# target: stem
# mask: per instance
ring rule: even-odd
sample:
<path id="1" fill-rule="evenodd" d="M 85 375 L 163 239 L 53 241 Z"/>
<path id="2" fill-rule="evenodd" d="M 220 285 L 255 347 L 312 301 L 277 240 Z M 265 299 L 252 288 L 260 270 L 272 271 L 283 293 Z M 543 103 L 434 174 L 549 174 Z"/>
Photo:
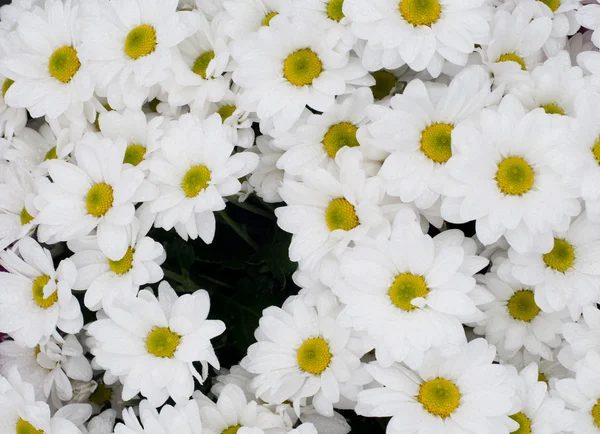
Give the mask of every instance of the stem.
<path id="1" fill-rule="evenodd" d="M 213 278 L 209 276 L 196 274 L 195 276 L 199 278 L 215 284 L 216 285 L 221 286 L 225 288 L 231 289 L 235 289 L 235 287 L 226 283 Z"/>
<path id="2" fill-rule="evenodd" d="M 251 205 L 246 202 L 240 202 L 235 196 L 231 196 L 226 198 L 233 204 L 241 208 L 253 213 L 274 221 L 276 220 L 276 217 L 271 213 L 265 211 L 255 206 Z"/>
<path id="3" fill-rule="evenodd" d="M 222 211 L 218 213 L 228 225 L 250 246 L 256 251 L 260 250 L 258 244 L 253 241 L 234 220 L 232 220 L 226 212 L 227 211 Z"/>
<path id="4" fill-rule="evenodd" d="M 193 282 L 188 278 L 172 271 L 163 268 L 164 276 L 178 283 L 187 289 L 193 289 Z"/>

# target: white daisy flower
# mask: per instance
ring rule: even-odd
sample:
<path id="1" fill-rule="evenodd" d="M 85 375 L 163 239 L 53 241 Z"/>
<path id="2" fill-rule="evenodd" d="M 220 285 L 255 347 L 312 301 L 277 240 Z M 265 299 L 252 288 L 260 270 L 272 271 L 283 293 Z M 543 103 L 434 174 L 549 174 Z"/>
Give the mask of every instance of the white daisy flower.
<path id="1" fill-rule="evenodd" d="M 194 377 L 201 383 L 206 377 L 209 364 L 218 369 L 219 363 L 209 340 L 225 331 L 224 323 L 217 320 L 207 320 L 210 304 L 208 293 L 202 290 L 179 297 L 167 282 L 162 281 L 159 287 L 158 299 L 148 290 L 143 290 L 127 305 L 114 304 L 105 311 L 109 318 L 96 321 L 88 325 L 88 332 L 96 341 L 96 346 L 92 350 L 96 363 L 111 374 L 119 377 L 124 386 L 122 398 L 127 401 L 139 393 L 149 400 L 152 406 L 160 406 L 170 397 L 179 404 L 188 400 L 194 389 Z M 197 372 L 192 362 L 199 362 L 202 367 L 202 376 Z"/>
<path id="2" fill-rule="evenodd" d="M 93 229 L 97 228 L 98 243 L 102 251 L 112 260 L 118 261 L 126 254 L 129 244 L 126 228 L 133 220 L 135 210 L 134 204 L 156 198 L 158 192 L 156 187 L 144 179 L 144 173 L 139 169 L 122 163 L 127 149 L 124 139 L 120 139 L 115 142 L 88 132 L 77 146 L 74 153 L 76 164 L 58 160 L 47 161 L 48 170 L 53 182 L 40 186 L 39 193 L 34 203 L 39 210 L 37 218 L 39 223 L 38 234 L 40 241 L 58 240 L 67 241 L 89 234 Z"/>
<path id="3" fill-rule="evenodd" d="M 248 402 L 242 389 L 234 384 L 228 384 L 222 390 L 215 403 L 199 391 L 195 392 L 193 396 L 199 408 L 204 430 L 202 434 L 220 434 L 224 432 L 228 434 L 236 432 L 243 427 L 258 428 L 262 430 L 267 434 L 272 433 L 282 433 L 288 431 L 283 419 L 269 410 L 266 406 L 257 404 L 253 399 Z"/>
<path id="4" fill-rule="evenodd" d="M 27 123 L 27 110 L 24 108 L 13 107 L 8 105 L 5 100 L 5 95 L 14 82 L 14 80 L 7 78 L 0 74 L 0 81 L 2 85 L 0 93 L 0 135 L 5 136 L 9 141 L 16 134 L 20 134 Z"/>
<path id="5" fill-rule="evenodd" d="M 256 32 L 262 27 L 269 26 L 271 20 L 278 15 L 285 16 L 289 16 L 293 15 L 292 0 L 224 0 L 222 4 L 227 13 L 228 17 L 226 28 L 228 35 L 235 40 L 246 38 L 250 34 Z"/>
<path id="6" fill-rule="evenodd" d="M 579 434 L 596 434 L 600 433 L 600 356 L 596 351 L 591 351 L 582 359 L 576 370 L 576 378 L 569 378 L 556 381 L 556 393 L 567 403 L 568 408 L 572 409 L 573 423 L 571 430 Z"/>
<path id="7" fill-rule="evenodd" d="M 211 389 L 211 393 L 218 397 L 225 387 L 229 384 L 234 384 L 243 391 L 248 402 L 255 399 L 254 391 L 251 387 L 251 382 L 254 377 L 255 376 L 239 365 L 234 365 L 229 369 L 225 368 L 221 368 L 218 375 L 215 377 L 215 381 Z"/>
<path id="8" fill-rule="evenodd" d="M 586 354 L 594 351 L 600 353 L 600 310 L 595 306 L 587 306 L 583 308 L 583 316 L 578 321 L 564 324 L 562 332 L 564 337 L 565 342 L 558 354 L 558 359 L 564 366 L 572 371 L 576 371 L 580 363 L 580 361 L 584 359 Z"/>
<path id="9" fill-rule="evenodd" d="M 160 266 L 164 261 L 166 257 L 164 249 L 161 244 L 146 236 L 148 228 L 142 228 L 138 219 L 134 218 L 133 222 L 126 227 L 128 247 L 124 256 L 118 260 L 111 260 L 100 249 L 96 236 L 91 236 L 68 242 L 68 247 L 74 254 L 71 259 L 77 268 L 77 278 L 74 284 L 75 290 L 86 290 L 84 301 L 87 308 L 93 311 L 110 306 L 117 298 L 125 304 L 136 296 L 140 287 L 144 285 L 158 282 L 165 276 Z"/>
<path id="10" fill-rule="evenodd" d="M 17 371 L 13 369 L 4 377 L 0 375 L 0 427 L 4 433 L 27 434 L 31 433 L 56 434 L 82 434 L 79 428 L 68 419 L 74 418 L 79 419 L 83 417 L 88 418 L 91 414 L 91 409 L 88 405 L 70 406 L 65 406 L 52 416 L 48 404 L 42 401 L 36 401 L 33 386 L 22 381 Z"/>
<path id="11" fill-rule="evenodd" d="M 292 175 L 298 176 L 305 170 L 317 167 L 323 167 L 335 174 L 338 169 L 334 159 L 338 151 L 345 147 L 357 147 L 365 156 L 365 160 L 373 159 L 379 156 L 377 152 L 369 151 L 362 147 L 357 136 L 360 127 L 367 123 L 366 111 L 367 107 L 373 104 L 373 96 L 369 88 L 361 88 L 352 94 L 345 97 L 338 98 L 333 106 L 320 115 L 311 115 L 304 124 L 299 124 L 293 131 L 289 140 L 285 142 L 286 146 L 284 155 L 277 161 L 277 167 Z M 373 172 L 378 172 L 376 168 Z"/>
<path id="12" fill-rule="evenodd" d="M 339 176 L 335 177 L 325 169 L 319 168 L 304 173 L 299 181 L 285 178 L 278 192 L 288 206 L 275 209 L 279 227 L 293 234 L 289 252 L 290 259 L 301 264 L 302 268 L 312 269 L 318 266 L 321 259 L 329 253 L 338 255 L 344 251 L 351 242 L 355 242 L 368 236 L 376 238 L 388 238 L 390 227 L 389 221 L 383 215 L 379 205 L 384 195 L 384 185 L 382 179 L 375 177 L 367 178 L 362 166 L 362 155 L 359 150 L 346 148 L 339 151 L 335 159 L 339 169 Z"/>
<path id="13" fill-rule="evenodd" d="M 572 216 L 579 214 L 580 208 L 576 192 L 570 181 L 576 169 L 570 154 L 563 146 L 569 132 L 563 123 L 557 123 L 556 117 L 547 115 L 539 109 L 526 114 L 522 105 L 513 95 L 504 97 L 497 111 L 485 109 L 481 112 L 478 122 L 463 123 L 453 130 L 452 139 L 455 150 L 446 165 L 449 175 L 443 192 L 445 196 L 441 210 L 442 217 L 448 222 L 459 223 L 476 220 L 476 230 L 479 240 L 486 245 L 494 243 L 503 235 L 516 251 L 525 252 L 533 250 L 547 252 L 552 249 L 554 231 L 567 231 Z"/>
<path id="14" fill-rule="evenodd" d="M 487 318 L 475 328 L 475 333 L 482 335 L 492 344 L 496 346 L 500 359 L 507 360 L 515 356 L 518 351 L 524 347 L 532 354 L 539 355 L 545 359 L 553 360 L 553 349 L 558 347 L 562 344 L 561 335 L 566 312 L 554 313 L 544 313 L 535 302 L 534 289 L 520 283 L 514 279 L 506 280 L 494 273 L 486 273 L 485 278 L 485 286 L 495 297 L 494 301 L 481 307 Z"/>
<path id="15" fill-rule="evenodd" d="M 555 383 L 560 379 L 573 377 L 573 373 L 563 366 L 558 360 L 559 349 L 553 350 L 553 360 L 547 360 L 538 355 L 532 355 L 530 352 L 523 348 L 512 358 L 508 360 L 499 360 L 500 364 L 511 365 L 518 370 L 523 369 L 532 363 L 535 363 L 538 367 L 538 381 L 541 381 L 547 384 L 550 389 L 554 389 Z"/>
<path id="16" fill-rule="evenodd" d="M 86 61 L 81 56 L 79 49 L 79 36 L 76 32 L 80 5 L 76 2 L 56 0 L 47 0 L 43 8 L 35 8 L 30 12 L 23 12 L 19 18 L 16 37 L 13 41 L 19 48 L 5 58 L 0 66 L 3 75 L 15 82 L 8 88 L 4 96 L 7 105 L 17 108 L 27 108 L 32 117 L 41 117 L 46 115 L 51 118 L 56 118 L 64 114 L 71 118 L 81 117 L 83 104 L 91 98 L 94 90 L 94 80 Z"/>
<path id="17" fill-rule="evenodd" d="M 391 108 L 376 105 L 369 107 L 368 113 L 373 122 L 360 129 L 358 137 L 369 145 L 390 153 L 378 174 L 386 180 L 388 194 L 398 197 L 404 202 L 414 202 L 419 209 L 429 209 L 439 198 L 440 186 L 445 184 L 447 176 L 445 164 L 451 157 L 455 147 L 452 140 L 453 130 L 459 123 L 476 115 L 484 108 L 490 93 L 491 84 L 488 73 L 480 66 L 473 66 L 465 69 L 454 78 L 448 87 L 434 84 L 428 87 L 419 79 L 411 81 L 402 94 L 394 96 L 391 100 Z"/>
<path id="18" fill-rule="evenodd" d="M 144 169 L 146 164 L 144 163 L 160 146 L 159 140 L 163 134 L 161 127 L 164 119 L 160 116 L 152 118 L 147 117 L 143 111 L 134 111 L 126 108 L 122 113 L 115 111 L 107 111 L 99 115 L 98 122 L 100 130 L 105 137 L 115 141 L 123 137 L 127 143 L 123 163 L 132 165 Z"/>
<path id="19" fill-rule="evenodd" d="M 33 347 L 48 340 L 51 335 L 55 335 L 57 327 L 64 332 L 73 334 L 79 332 L 83 324 L 83 319 L 78 300 L 72 295 L 71 290 L 76 277 L 76 269 L 71 260 L 65 258 L 55 269 L 50 252 L 31 238 L 25 237 L 18 242 L 13 250 L 7 250 L 0 253 L 0 263 L 8 272 L 0 272 L 0 330 L 8 334 L 19 344 L 29 347 Z"/>
<path id="20" fill-rule="evenodd" d="M 476 244 L 457 230 L 448 230 L 432 238 L 422 233 L 415 215 L 410 210 L 400 213 L 394 224 L 390 241 L 383 240 L 354 247 L 340 257 L 340 280 L 331 288 L 345 306 L 340 315 L 341 323 L 360 331 L 366 331 L 368 336 L 374 340 L 377 360 L 385 367 L 389 367 L 394 361 L 403 362 L 414 368 L 419 368 L 426 352 L 433 348 L 447 347 L 451 351 L 466 342 L 462 324 L 482 320 L 484 316 L 477 305 L 493 300 L 491 295 L 477 284 L 472 276 L 486 266 L 487 259 L 476 256 Z"/>
<path id="21" fill-rule="evenodd" d="M 575 322 L 581 314 L 583 307 L 600 302 L 600 271 L 597 266 L 600 260 L 600 223 L 590 222 L 585 212 L 575 219 L 567 231 L 554 234 L 553 248 L 543 254 L 534 252 L 522 254 L 511 248 L 508 252 L 508 260 L 499 267 L 499 274 L 510 275 L 523 284 L 533 286 L 535 290 L 535 302 L 543 312 L 558 312 L 568 307 L 571 317 Z"/>
<path id="22" fill-rule="evenodd" d="M 137 111 L 150 94 L 150 88 L 168 77 L 172 58 L 172 50 L 183 40 L 198 29 L 197 14 L 193 12 L 180 12 L 176 10 L 178 0 L 127 0 L 115 3 L 106 0 L 85 1 L 79 22 L 82 42 L 79 51 L 95 70 L 97 74 L 96 92 L 101 96 L 105 96 L 113 109 L 120 110 L 126 106 Z"/>
<path id="23" fill-rule="evenodd" d="M 232 55 L 238 64 L 233 74 L 233 80 L 242 87 L 244 91 L 240 98 L 240 109 L 255 111 L 261 122 L 269 121 L 278 129 L 290 129 L 299 118 L 307 105 L 316 111 L 325 112 L 334 104 L 336 96 L 353 92 L 353 85 L 373 85 L 375 80 L 360 66 L 359 58 L 335 52 L 323 33 L 323 30 L 309 25 L 309 23 L 298 19 L 290 21 L 283 17 L 279 17 L 257 33 L 241 41 L 235 41 L 232 45 Z"/>
<path id="24" fill-rule="evenodd" d="M 463 433 L 490 433 L 507 434 L 515 432 L 519 427 L 518 423 L 509 417 L 518 409 L 520 403 L 514 392 L 519 380 L 515 373 L 502 365 L 493 364 L 495 349 L 483 339 L 477 339 L 463 346 L 460 352 L 449 357 L 434 351 L 428 353 L 422 368 L 415 372 L 397 364 L 385 369 L 375 364 L 368 365 L 368 370 L 382 386 L 360 392 L 356 411 L 359 415 L 383 417 L 392 416 L 386 431 L 388 434 Z"/>
<path id="25" fill-rule="evenodd" d="M 473 52 L 476 44 L 483 45 L 488 41 L 490 29 L 488 22 L 491 16 L 487 0 L 478 0 L 467 2 L 459 0 L 428 0 L 424 2 L 417 0 L 344 0 L 342 11 L 352 23 L 352 30 L 357 37 L 367 41 L 362 58 L 363 65 L 370 71 L 376 71 L 383 68 L 394 69 L 406 64 L 415 71 L 427 70 L 434 78 L 439 76 L 446 61 L 461 66 L 466 65 L 469 54 Z"/>
<path id="26" fill-rule="evenodd" d="M 13 341 L 0 342 L 0 373 L 7 376 L 12 368 L 17 368 L 24 380 L 34 386 L 37 400 L 45 401 L 50 397 L 53 404 L 58 407 L 62 407 L 61 401 L 70 401 L 73 397 L 73 388 L 70 380 L 90 382 L 92 378 L 92 369 L 89 362 L 84 355 L 83 348 L 74 335 L 67 335 L 66 337 L 58 339 L 51 337 L 49 341 L 32 348 L 24 347 Z"/>
<path id="27" fill-rule="evenodd" d="M 345 390 L 340 385 L 348 381 L 361 364 L 360 355 L 352 352 L 353 338 L 350 329 L 341 327 L 332 316 L 323 316 L 314 309 L 307 306 L 301 298 L 296 296 L 288 299 L 281 309 L 274 306 L 265 309 L 254 337 L 259 341 L 248 348 L 248 354 L 241 362 L 242 367 L 257 376 L 251 381 L 257 397 L 272 404 L 279 404 L 287 400 L 292 401 L 297 414 L 300 412 L 300 399 L 312 396 L 312 402 L 318 412 L 327 416 L 333 416 L 333 407 L 341 398 L 340 393 Z"/>
<path id="28" fill-rule="evenodd" d="M 123 413 L 123 422 L 116 425 L 114 429 L 114 434 L 178 434 L 182 433 L 197 434 L 202 434 L 206 432 L 204 429 L 197 404 L 194 400 L 183 401 L 174 406 L 166 405 L 159 410 L 149 401 L 144 400 L 139 403 L 139 421 L 136 415 L 138 408 L 127 408 Z"/>
<path id="29" fill-rule="evenodd" d="M 59 137 L 56 136 L 49 124 L 43 124 L 37 130 L 27 127 L 18 135 L 14 136 L 10 143 L 10 147 L 6 153 L 6 160 L 17 162 L 25 167 L 34 175 L 47 175 L 46 161 L 57 159 L 65 159 L 72 150 L 73 147 L 67 141 L 67 137 L 59 133 Z"/>

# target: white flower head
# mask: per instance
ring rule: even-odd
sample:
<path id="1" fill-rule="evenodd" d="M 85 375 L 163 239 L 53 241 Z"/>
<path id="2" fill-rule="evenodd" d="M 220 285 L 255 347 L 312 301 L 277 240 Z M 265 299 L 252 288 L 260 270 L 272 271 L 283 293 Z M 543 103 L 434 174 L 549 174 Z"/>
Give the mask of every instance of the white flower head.
<path id="1" fill-rule="evenodd" d="M 263 26 L 268 26 L 273 19 L 278 16 L 288 17 L 293 15 L 293 8 L 292 0 L 223 0 L 222 5 L 227 13 L 226 30 L 229 36 L 235 40 L 246 38 L 250 34 L 256 32 Z"/>
<path id="2" fill-rule="evenodd" d="M 139 405 L 139 421 L 136 415 L 138 409 L 128 408 L 123 412 L 123 422 L 116 425 L 114 429 L 114 434 L 128 434 L 132 433 L 141 434 L 177 434 L 185 432 L 191 434 L 201 434 L 205 433 L 197 404 L 194 400 L 182 401 L 174 406 L 170 405 L 166 405 L 159 410 L 148 400 L 142 400 Z"/>
<path id="3" fill-rule="evenodd" d="M 583 308 L 583 317 L 576 322 L 567 323 L 563 327 L 563 334 L 565 342 L 558 354 L 558 359 L 564 366 L 572 371 L 576 371 L 578 366 L 585 357 L 586 354 L 593 351 L 600 352 L 600 310 L 595 306 L 587 306 Z"/>

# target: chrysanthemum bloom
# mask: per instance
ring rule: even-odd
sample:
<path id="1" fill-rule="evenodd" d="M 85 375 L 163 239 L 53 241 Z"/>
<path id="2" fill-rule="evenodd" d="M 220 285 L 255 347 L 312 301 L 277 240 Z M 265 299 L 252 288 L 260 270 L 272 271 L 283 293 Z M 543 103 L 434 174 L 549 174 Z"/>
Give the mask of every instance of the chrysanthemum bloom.
<path id="1" fill-rule="evenodd" d="M 387 428 L 387 434 L 472 433 L 488 433 L 509 434 L 519 429 L 519 423 L 509 417 L 517 411 L 520 403 L 514 393 L 519 380 L 516 374 L 505 366 L 494 364 L 495 349 L 483 339 L 477 339 L 463 346 L 458 354 L 445 356 L 437 351 L 428 352 L 422 368 L 414 372 L 398 364 L 388 368 L 383 368 L 375 364 L 368 365 L 369 371 L 378 382 L 385 386 L 362 391 L 359 396 L 356 412 L 361 415 L 383 417 L 392 416 Z"/>
<path id="2" fill-rule="evenodd" d="M 5 103 L 12 107 L 27 108 L 32 117 L 46 116 L 55 119 L 64 114 L 69 118 L 81 117 L 83 112 L 83 104 L 93 96 L 94 80 L 87 63 L 81 56 L 79 49 L 78 16 L 80 4 L 71 1 L 49 0 L 42 8 L 38 7 L 30 12 L 24 12 L 19 18 L 17 32 L 12 41 L 20 47 L 1 62 L 2 74 L 13 81 L 4 94 Z"/>
<path id="3" fill-rule="evenodd" d="M 170 405 L 166 405 L 159 410 L 147 400 L 142 400 L 139 405 L 139 420 L 133 407 L 125 409 L 123 413 L 123 422 L 117 424 L 114 428 L 114 434 L 178 434 L 182 433 L 191 434 L 201 434 L 205 433 L 197 404 L 194 400 L 179 403 L 174 406 Z"/>
<path id="4" fill-rule="evenodd" d="M 7 104 L 5 100 L 5 96 L 8 90 L 13 85 L 14 81 L 5 77 L 0 74 L 0 83 L 2 83 L 0 94 L 0 133 L 9 140 L 16 134 L 20 133 L 26 125 L 27 121 L 27 110 L 24 108 L 12 107 Z M 2 52 L 1 47 L 0 52 Z"/>
<path id="5" fill-rule="evenodd" d="M 32 348 L 45 341 L 59 329 L 67 333 L 78 333 L 83 325 L 83 319 L 78 300 L 72 295 L 71 290 L 76 277 L 76 269 L 71 260 L 65 258 L 56 269 L 50 253 L 31 238 L 27 237 L 19 241 L 15 248 L 0 253 L 0 265 L 8 271 L 0 273 L 0 329 L 7 333 L 19 344 Z"/>
<path id="6" fill-rule="evenodd" d="M 155 408 L 161 405 L 170 397 L 178 403 L 186 402 L 194 391 L 194 377 L 201 383 L 207 377 L 208 363 L 218 369 L 219 363 L 209 340 L 225 331 L 225 323 L 217 320 L 207 320 L 210 304 L 208 293 L 202 290 L 179 297 L 167 282 L 159 284 L 159 295 L 158 299 L 148 290 L 141 290 L 136 299 L 125 305 L 114 304 L 105 311 L 109 318 L 96 321 L 88 325 L 88 332 L 96 341 L 91 351 L 98 366 L 119 378 L 123 385 L 123 400 L 129 400 L 140 392 Z M 193 365 L 194 361 L 202 364 L 202 376 Z"/>
<path id="7" fill-rule="evenodd" d="M 292 4 L 293 0 L 223 0 L 222 5 L 228 15 L 225 17 L 227 34 L 233 39 L 242 39 L 257 31 L 262 27 L 269 26 L 272 20 L 276 17 L 290 17 L 293 13 Z"/>
<path id="8" fill-rule="evenodd" d="M 578 200 L 574 177 L 577 168 L 575 160 L 566 145 L 569 131 L 559 117 L 549 116 L 541 108 L 528 113 L 513 95 L 507 95 L 501 102 L 497 110 L 483 109 L 477 122 L 463 123 L 453 130 L 452 138 L 455 151 L 446 164 L 449 176 L 443 191 L 442 217 L 447 221 L 459 223 L 475 220 L 477 236 L 484 245 L 493 244 L 503 235 L 514 250 L 524 253 L 533 250 L 546 253 L 551 250 L 554 240 L 552 231 L 567 231 L 572 217 L 578 215 L 581 208 Z"/>
<path id="9" fill-rule="evenodd" d="M 342 9 L 343 13 L 352 23 L 352 30 L 357 37 L 366 41 L 366 46 L 362 58 L 363 65 L 370 71 L 376 71 L 383 68 L 394 69 L 407 63 L 412 70 L 421 71 L 426 69 L 434 77 L 439 76 L 446 61 L 456 65 L 463 66 L 467 63 L 468 55 L 474 51 L 476 44 L 484 45 L 489 37 L 489 27 L 490 11 L 487 0 L 464 1 L 460 0 L 345 0 Z"/>
<path id="10" fill-rule="evenodd" d="M 394 362 L 404 362 L 416 369 L 421 365 L 424 355 L 432 348 L 448 347 L 455 350 L 466 341 L 462 324 L 481 320 L 485 317 L 476 305 L 493 300 L 489 293 L 477 285 L 473 275 L 487 265 L 487 259 L 476 256 L 476 244 L 457 230 L 448 230 L 432 238 L 422 233 L 413 212 L 400 213 L 393 226 L 391 241 L 383 240 L 373 243 L 364 243 L 349 250 L 340 257 L 340 279 L 332 289 L 345 306 L 340 315 L 340 322 L 357 330 L 366 332 L 367 336 L 374 340 L 377 360 L 387 368 Z"/>
<path id="11" fill-rule="evenodd" d="M 558 360 L 568 369 L 575 371 L 588 352 L 594 351 L 600 353 L 600 310 L 595 306 L 588 306 L 583 308 L 582 318 L 575 322 L 565 324 L 562 330 L 565 342 L 558 354 Z"/>

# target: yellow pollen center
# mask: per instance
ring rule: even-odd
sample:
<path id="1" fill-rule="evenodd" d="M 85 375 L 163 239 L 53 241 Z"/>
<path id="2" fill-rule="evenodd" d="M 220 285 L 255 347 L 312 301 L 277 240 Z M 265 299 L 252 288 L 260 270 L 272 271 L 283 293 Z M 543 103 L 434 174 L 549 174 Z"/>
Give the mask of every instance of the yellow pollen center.
<path id="1" fill-rule="evenodd" d="M 356 126 L 348 122 L 342 122 L 335 125 L 331 126 L 325 135 L 322 143 L 329 157 L 333 159 L 341 148 L 346 147 L 356 147 L 360 145 L 356 137 L 358 129 Z"/>
<path id="2" fill-rule="evenodd" d="M 591 413 L 592 413 L 593 418 L 596 425 L 596 426 L 600 427 L 600 399 L 599 399 L 592 409 Z"/>
<path id="3" fill-rule="evenodd" d="M 546 5 L 554 12 L 560 7 L 561 1 L 559 0 L 538 0 Z"/>
<path id="4" fill-rule="evenodd" d="M 548 379 L 546 375 L 542 372 L 539 372 L 538 375 L 538 382 L 543 382 L 547 384 L 548 384 Z"/>
<path id="5" fill-rule="evenodd" d="M 51 56 L 48 63 L 48 68 L 51 76 L 63 83 L 68 83 L 78 71 L 81 65 L 75 49 L 70 46 L 63 46 L 55 51 Z"/>
<path id="6" fill-rule="evenodd" d="M 530 165 L 522 158 L 518 157 L 508 157 L 501 161 L 498 167 L 495 178 L 498 186 L 501 192 L 507 195 L 516 195 L 520 196 L 528 192 L 533 187 L 534 181 L 534 172 Z"/>
<path id="7" fill-rule="evenodd" d="M 208 51 L 198 56 L 194 63 L 192 67 L 192 71 L 196 74 L 200 76 L 204 79 L 208 78 L 207 77 L 207 69 L 210 63 L 215 57 L 214 51 Z"/>
<path id="8" fill-rule="evenodd" d="M 50 295 L 46 298 L 44 298 L 43 290 L 50 280 L 50 276 L 46 275 L 43 275 L 36 278 L 33 282 L 32 289 L 32 293 L 34 301 L 43 309 L 47 309 L 53 305 L 58 301 L 58 295 L 56 290 Z"/>
<path id="9" fill-rule="evenodd" d="M 575 258 L 574 248 L 570 243 L 563 239 L 559 239 L 555 238 L 553 248 L 550 252 L 543 255 L 543 259 L 546 266 L 559 272 L 563 273 L 570 269 L 573 265 Z"/>
<path id="10" fill-rule="evenodd" d="M 265 17 L 262 22 L 262 26 L 268 26 L 270 25 L 270 21 L 276 16 L 278 15 L 278 12 L 272 12 L 265 16 Z"/>
<path id="11" fill-rule="evenodd" d="M 105 183 L 97 183 L 90 188 L 86 197 L 86 206 L 88 214 L 98 218 L 103 216 L 111 209 L 113 202 L 113 188 Z"/>
<path id="12" fill-rule="evenodd" d="M 130 271 L 133 265 L 133 258 L 135 250 L 130 247 L 129 246 L 124 256 L 119 260 L 115 261 L 108 259 L 108 263 L 110 268 L 115 274 L 120 275 L 125 274 Z"/>
<path id="13" fill-rule="evenodd" d="M 157 44 L 156 39 L 156 31 L 151 25 L 143 24 L 132 29 L 127 35 L 124 46 L 124 50 L 127 55 L 134 60 L 150 54 L 155 50 Z"/>
<path id="14" fill-rule="evenodd" d="M 40 353 L 41 352 L 41 348 L 39 344 L 34 348 L 34 355 L 37 360 L 37 357 Z"/>
<path id="15" fill-rule="evenodd" d="M 238 425 L 231 426 L 222 431 L 221 434 L 237 434 L 238 430 L 242 427 L 239 423 Z"/>
<path id="16" fill-rule="evenodd" d="M 34 217 L 29 214 L 26 208 L 27 207 L 23 207 L 20 213 L 20 221 L 23 226 L 24 226 L 30 223 L 34 218 Z"/>
<path id="17" fill-rule="evenodd" d="M 326 223 L 330 231 L 338 230 L 338 229 L 346 231 L 352 230 L 359 225 L 359 220 L 354 207 L 350 202 L 343 198 L 337 198 L 331 202 L 325 212 Z"/>
<path id="18" fill-rule="evenodd" d="M 192 198 L 198 196 L 199 193 L 207 188 L 211 180 L 211 172 L 205 165 L 198 165 L 188 170 L 183 179 L 181 185 L 184 192 L 188 198 Z"/>
<path id="19" fill-rule="evenodd" d="M 312 85 L 314 79 L 319 77 L 323 69 L 322 63 L 317 54 L 309 48 L 305 48 L 296 51 L 288 56 L 284 62 L 283 75 L 290 83 L 296 86 Z"/>
<path id="20" fill-rule="evenodd" d="M 112 395 L 112 388 L 107 387 L 103 384 L 98 384 L 95 390 L 90 396 L 89 401 L 97 405 L 102 406 L 111 399 Z"/>
<path id="21" fill-rule="evenodd" d="M 389 289 L 388 294 L 393 304 L 397 307 L 405 311 L 409 312 L 419 307 L 412 304 L 412 300 L 419 297 L 426 297 L 429 292 L 424 277 L 410 273 L 402 273 L 397 276 Z"/>
<path id="22" fill-rule="evenodd" d="M 509 417 L 519 424 L 519 428 L 516 430 L 511 432 L 511 434 L 531 434 L 531 421 L 526 415 L 520 412 Z"/>
<path id="23" fill-rule="evenodd" d="M 14 84 L 14 80 L 7 78 L 6 78 L 2 86 L 2 97 L 5 98 L 6 93 L 10 87 Z"/>
<path id="24" fill-rule="evenodd" d="M 422 25 L 426 26 L 430 26 L 440 18 L 441 14 L 441 6 L 438 0 L 401 0 L 399 4 L 399 10 L 402 16 L 406 21 L 414 26 L 418 26 Z"/>
<path id="25" fill-rule="evenodd" d="M 599 166 L 600 164 L 600 138 L 598 138 L 591 149 L 592 154 Z"/>
<path id="26" fill-rule="evenodd" d="M 44 161 L 58 159 L 56 146 L 54 146 L 45 154 Z"/>
<path id="27" fill-rule="evenodd" d="M 526 65 L 525 62 L 523 58 L 514 53 L 507 53 L 502 55 L 498 58 L 497 62 L 508 62 L 510 61 L 518 63 L 523 71 L 527 70 L 526 69 Z"/>
<path id="28" fill-rule="evenodd" d="M 167 358 L 172 358 L 174 355 L 180 342 L 181 337 L 177 334 L 173 332 L 168 328 L 154 328 L 147 337 L 146 344 L 148 353 L 158 357 Z"/>
<path id="29" fill-rule="evenodd" d="M 390 95 L 397 82 L 397 77 L 390 72 L 385 70 L 380 70 L 371 73 L 371 75 L 375 80 L 375 85 L 371 86 L 371 88 L 373 95 L 376 100 L 381 100 L 386 97 Z"/>
<path id="30" fill-rule="evenodd" d="M 454 383 L 449 380 L 438 377 L 432 380 L 427 381 L 421 384 L 417 400 L 429 413 L 444 418 L 448 417 L 459 405 L 461 396 L 458 388 Z"/>
<path id="31" fill-rule="evenodd" d="M 330 19 L 335 21 L 340 22 L 345 16 L 343 12 L 343 6 L 344 0 L 330 0 L 327 6 L 327 14 Z"/>
<path id="32" fill-rule="evenodd" d="M 297 358 L 300 369 L 314 375 L 320 375 L 329 366 L 332 356 L 329 345 L 323 338 L 317 337 L 319 338 L 311 338 L 304 341 L 297 351 Z"/>
<path id="33" fill-rule="evenodd" d="M 547 114 L 552 114 L 565 115 L 565 111 L 558 105 L 554 103 L 549 103 L 551 104 L 542 105 L 541 108 L 543 108 Z"/>
<path id="34" fill-rule="evenodd" d="M 420 149 L 427 157 L 437 163 L 441 164 L 447 162 L 452 157 L 451 136 L 454 126 L 446 123 L 434 123 L 428 127 L 422 132 Z"/>
<path id="35" fill-rule="evenodd" d="M 44 434 L 44 431 L 40 429 L 36 429 L 32 424 L 25 420 L 21 418 L 17 421 L 15 429 L 16 429 L 16 434 Z"/>
<path id="36" fill-rule="evenodd" d="M 236 106 L 232 105 L 223 105 L 225 106 L 220 107 L 217 112 L 220 116 L 223 122 L 233 115 L 236 109 Z"/>
<path id="37" fill-rule="evenodd" d="M 146 148 L 142 145 L 133 143 L 135 144 L 128 145 L 125 152 L 123 162 L 125 164 L 130 164 L 136 166 L 142 162 L 144 158 L 146 152 Z"/>
<path id="38" fill-rule="evenodd" d="M 534 293 L 530 290 L 521 290 L 514 293 L 508 301 L 507 306 L 509 313 L 514 319 L 526 322 L 529 322 L 535 318 L 540 311 L 540 309 L 535 302 L 534 297 Z"/>

